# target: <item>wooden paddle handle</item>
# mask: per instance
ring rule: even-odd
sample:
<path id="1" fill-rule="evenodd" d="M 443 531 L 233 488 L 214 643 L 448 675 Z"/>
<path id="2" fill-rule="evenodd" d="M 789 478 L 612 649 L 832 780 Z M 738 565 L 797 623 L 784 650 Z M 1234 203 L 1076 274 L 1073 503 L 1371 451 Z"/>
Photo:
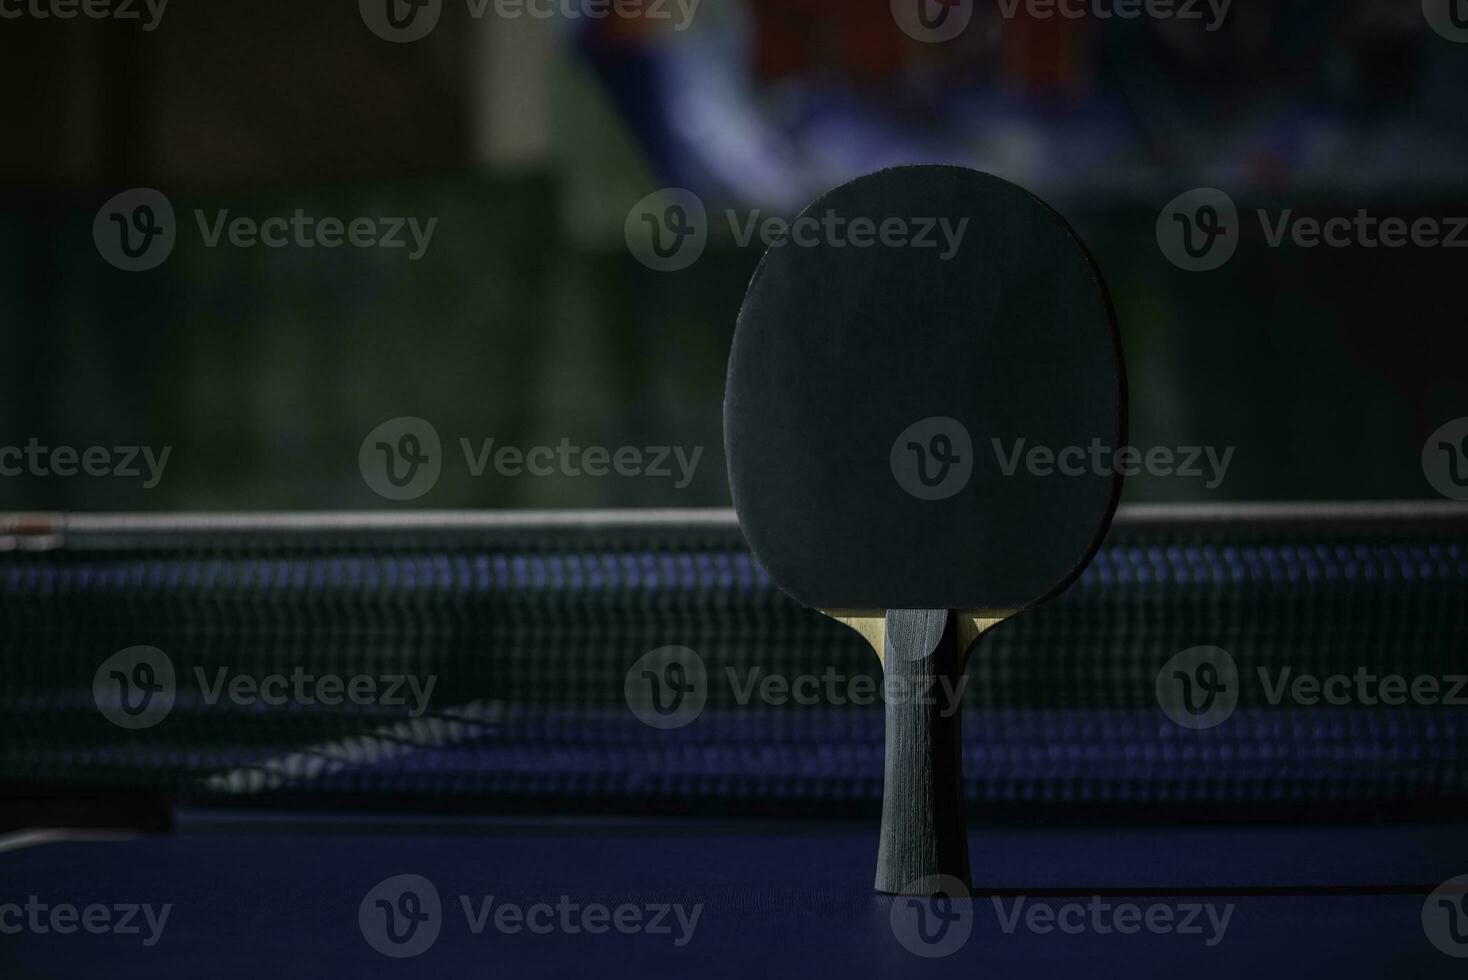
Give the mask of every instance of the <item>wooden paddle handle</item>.
<path id="1" fill-rule="evenodd" d="M 962 771 L 959 700 L 963 670 L 956 613 L 946 610 L 892 610 L 887 612 L 884 663 L 886 683 L 886 740 L 883 807 L 875 886 L 877 891 L 890 894 L 909 893 L 923 880 L 944 874 L 969 885 L 969 868 Z"/>

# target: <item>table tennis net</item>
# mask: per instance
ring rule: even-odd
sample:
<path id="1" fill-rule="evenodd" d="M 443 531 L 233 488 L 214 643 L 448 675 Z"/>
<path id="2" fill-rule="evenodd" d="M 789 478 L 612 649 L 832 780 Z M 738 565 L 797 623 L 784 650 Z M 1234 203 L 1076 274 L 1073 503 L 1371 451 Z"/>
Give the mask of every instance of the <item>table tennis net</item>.
<path id="1" fill-rule="evenodd" d="M 0 785 L 158 791 L 189 802 L 460 807 L 500 811 L 871 813 L 880 805 L 884 738 L 880 664 L 854 632 L 785 598 L 751 557 L 727 513 L 389 521 L 53 519 L 13 524 L 0 557 L 0 656 L 6 667 L 0 718 Z M 1095 810 L 1118 816 L 1176 808 L 1202 813 L 1308 807 L 1426 816 L 1460 814 L 1468 785 L 1468 523 L 1460 511 L 1428 507 L 1125 510 L 1083 576 L 1064 596 L 1005 623 L 983 639 L 968 662 L 963 721 L 966 793 L 978 812 Z M 1204 645 L 1226 651 L 1237 667 L 1236 706 L 1215 728 L 1185 728 L 1164 711 L 1158 676 L 1179 652 Z M 176 681 L 162 718 L 137 729 L 117 725 L 104 664 L 118 651 L 141 646 L 163 653 Z M 682 684 L 702 706 L 661 721 L 638 691 L 650 653 L 670 649 Z M 1330 688 L 1312 701 L 1306 676 Z"/>

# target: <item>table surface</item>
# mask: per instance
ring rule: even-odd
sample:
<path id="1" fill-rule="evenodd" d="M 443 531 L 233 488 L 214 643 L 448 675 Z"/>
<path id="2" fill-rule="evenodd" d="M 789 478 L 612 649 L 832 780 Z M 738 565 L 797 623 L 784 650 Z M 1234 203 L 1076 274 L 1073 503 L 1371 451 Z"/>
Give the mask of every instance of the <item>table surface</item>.
<path id="1" fill-rule="evenodd" d="M 921 958 L 904 947 L 919 909 L 871 892 L 877 828 L 863 821 L 817 823 L 435 818 L 199 811 L 181 813 L 176 831 L 154 835 L 13 835 L 0 839 L 0 927 L 4 904 L 90 905 L 170 907 L 160 930 L 139 913 L 137 935 L 0 931 L 0 957 L 14 977 L 262 977 L 545 976 L 746 976 L 750 975 L 1055 976 L 1070 966 L 1090 977 L 1185 976 L 1445 976 L 1460 967 L 1428 942 L 1421 917 L 1426 896 L 1445 880 L 1468 872 L 1468 825 L 1268 827 L 973 827 L 974 900 L 958 905 L 968 937 L 942 958 Z M 381 882 L 402 874 L 427 878 L 442 901 L 435 940 L 417 956 L 393 959 L 370 946 L 358 912 Z M 593 934 L 580 928 L 588 909 L 631 905 L 646 928 L 659 915 L 667 930 L 633 927 Z M 1123 905 L 1175 922 L 1195 915 L 1197 931 L 1114 929 Z M 491 909 L 516 905 L 549 932 L 473 925 L 492 895 Z M 1071 931 L 1062 931 L 1038 905 L 1054 911 Z"/>

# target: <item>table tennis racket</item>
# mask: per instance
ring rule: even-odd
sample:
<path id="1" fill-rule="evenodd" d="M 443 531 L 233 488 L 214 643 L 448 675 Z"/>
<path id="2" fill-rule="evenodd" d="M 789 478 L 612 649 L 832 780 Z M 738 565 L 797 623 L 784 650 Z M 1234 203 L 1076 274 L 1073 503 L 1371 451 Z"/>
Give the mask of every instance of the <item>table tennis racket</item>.
<path id="1" fill-rule="evenodd" d="M 750 283 L 732 343 L 725 397 L 725 436 L 732 498 L 746 539 L 760 563 L 787 594 L 858 629 L 882 659 L 888 691 L 883 811 L 876 878 L 877 891 L 910 894 L 915 884 L 944 874 L 969 883 L 957 704 L 951 704 L 971 645 L 997 623 L 1064 590 L 1089 562 L 1110 523 L 1121 489 L 1112 455 L 1126 437 L 1124 367 L 1112 306 L 1098 271 L 1070 225 L 1037 197 L 999 178 L 957 167 L 913 166 L 886 170 L 849 182 L 818 199 L 764 257 Z"/>

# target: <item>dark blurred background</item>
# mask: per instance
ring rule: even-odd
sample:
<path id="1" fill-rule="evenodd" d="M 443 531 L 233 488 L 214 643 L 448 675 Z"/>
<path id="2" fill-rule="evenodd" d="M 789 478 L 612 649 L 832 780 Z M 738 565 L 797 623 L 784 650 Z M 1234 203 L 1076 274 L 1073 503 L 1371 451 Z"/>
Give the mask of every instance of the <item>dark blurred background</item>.
<path id="1" fill-rule="evenodd" d="M 1468 321 L 1460 293 L 1468 252 L 1449 248 L 1270 248 L 1254 211 L 1321 217 L 1468 217 L 1468 46 L 1430 24 L 1422 0 L 1236 0 L 1220 24 L 1203 20 L 1004 17 L 999 0 L 974 0 L 966 30 L 942 44 L 909 35 L 888 0 L 705 0 L 694 7 L 658 3 L 668 16 L 518 18 L 447 0 L 427 37 L 397 44 L 369 29 L 368 3 L 170 4 L 150 30 L 137 21 L 19 17 L 0 19 L 0 77 L 7 82 L 0 196 L 0 445 L 172 447 L 163 480 L 25 475 L 0 477 L 0 510 L 101 510 L 708 506 L 727 505 L 720 430 L 724 364 L 738 306 L 762 247 L 739 244 L 723 213 L 792 215 L 821 191 L 864 172 L 903 162 L 963 163 L 1022 183 L 1062 210 L 1089 244 L 1113 292 L 1128 357 L 1135 445 L 1235 449 L 1225 480 L 1141 476 L 1127 487 L 1130 501 L 1431 498 L 1420 457 L 1429 433 L 1467 412 Z M 263 219 L 277 215 L 438 219 L 429 249 L 415 262 L 401 249 L 204 246 L 194 210 Z M 704 447 L 694 479 L 472 476 L 458 439 L 475 444 Z M 432 490 L 409 502 L 387 502 L 364 481 L 357 452 L 375 426 L 402 415 L 428 419 L 443 440 L 444 472 Z M 92 238 L 99 207 L 134 186 L 159 189 L 177 210 L 177 246 L 157 269 L 128 273 L 104 262 Z M 707 252 L 677 273 L 650 270 L 630 252 L 623 228 L 638 201 L 665 186 L 694 190 L 711 215 Z M 1158 216 L 1176 196 L 1200 186 L 1227 191 L 1242 216 L 1237 254 L 1215 272 L 1183 271 L 1158 247 Z"/>

